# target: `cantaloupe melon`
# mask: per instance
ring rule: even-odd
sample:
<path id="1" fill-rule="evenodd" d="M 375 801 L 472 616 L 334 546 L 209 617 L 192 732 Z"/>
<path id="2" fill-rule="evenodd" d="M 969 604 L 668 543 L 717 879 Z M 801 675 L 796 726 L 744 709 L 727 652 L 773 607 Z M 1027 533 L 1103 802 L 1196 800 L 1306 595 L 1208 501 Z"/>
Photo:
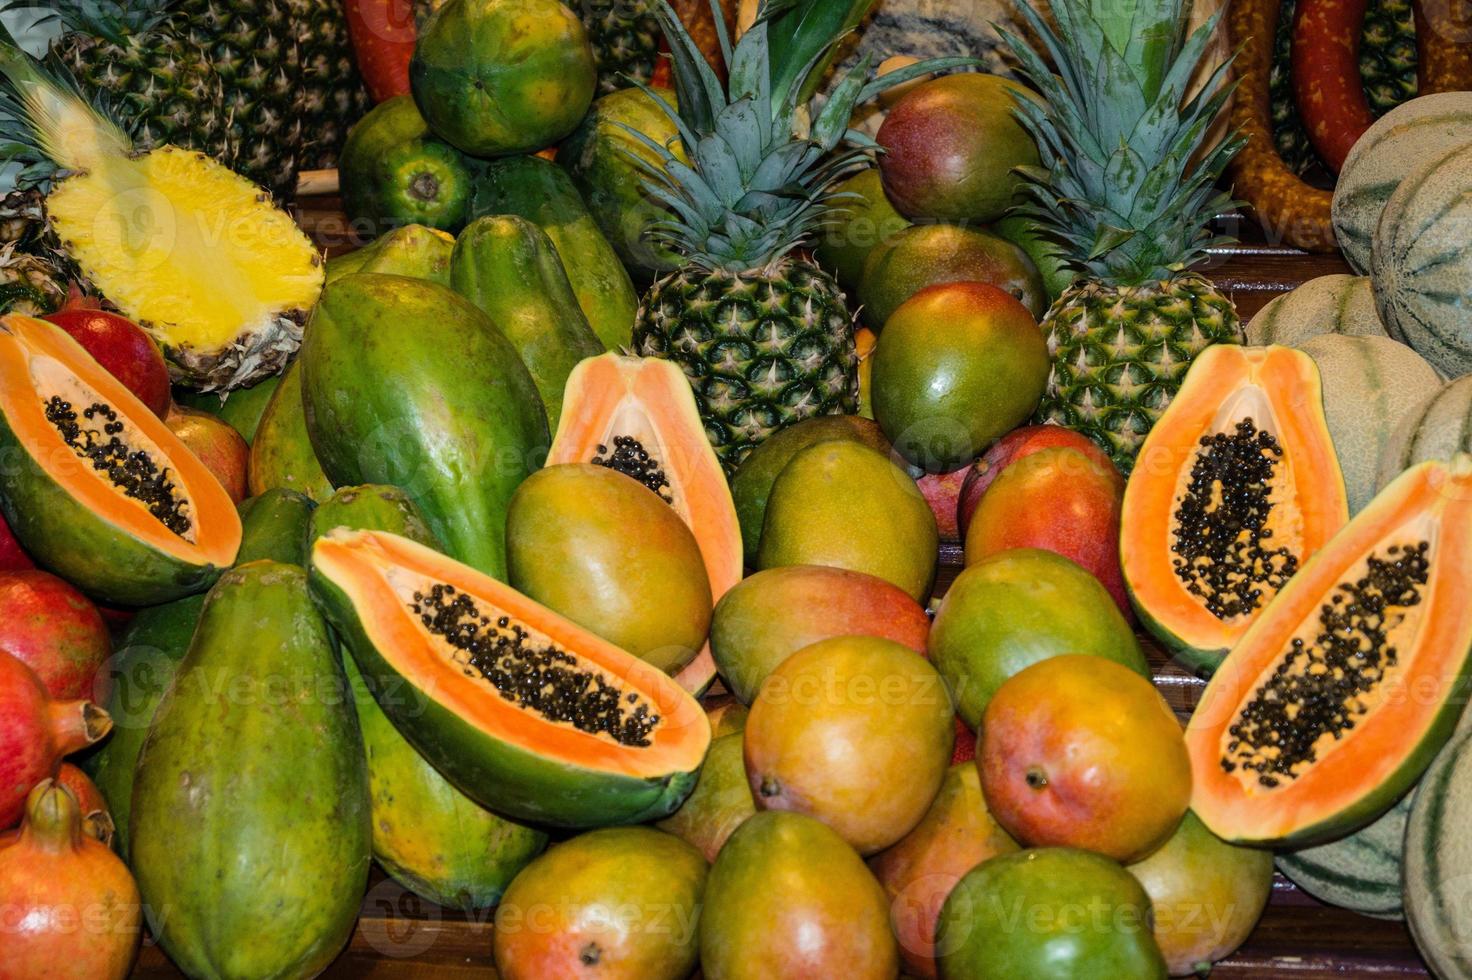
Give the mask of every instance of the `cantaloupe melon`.
<path id="1" fill-rule="evenodd" d="M 1430 460 L 1450 460 L 1457 452 L 1472 452 L 1472 376 L 1467 376 L 1430 393 L 1405 416 L 1390 440 L 1381 459 L 1378 483 L 1383 487 L 1412 465 Z"/>
<path id="2" fill-rule="evenodd" d="M 1376 309 L 1370 280 L 1366 277 L 1339 274 L 1315 278 L 1272 300 L 1253 317 L 1245 328 L 1248 343 L 1255 346 L 1279 345 L 1296 346 L 1313 337 L 1325 334 L 1341 334 L 1357 336 L 1388 336 Z"/>

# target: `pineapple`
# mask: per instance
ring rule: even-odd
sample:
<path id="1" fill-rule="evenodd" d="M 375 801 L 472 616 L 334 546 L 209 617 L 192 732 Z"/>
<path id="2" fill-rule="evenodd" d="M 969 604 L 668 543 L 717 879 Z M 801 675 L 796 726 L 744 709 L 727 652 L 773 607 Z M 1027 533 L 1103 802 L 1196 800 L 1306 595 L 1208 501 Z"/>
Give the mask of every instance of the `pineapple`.
<path id="1" fill-rule="evenodd" d="M 598 71 L 599 94 L 606 94 L 627 86 L 631 81 L 649 83 L 653 76 L 659 53 L 659 24 L 655 12 L 656 0 L 574 0 L 574 5 L 586 29 Z"/>
<path id="2" fill-rule="evenodd" d="M 798 252 L 847 199 L 832 189 L 841 178 L 872 160 L 875 143 L 847 128 L 855 104 L 925 72 L 972 63 L 969 59 L 940 59 L 866 82 L 867 60 L 842 77 L 810 125 L 804 104 L 828 54 L 870 3 L 840 4 L 824 0 L 807 0 L 806 4 L 763 3 L 757 20 L 728 55 L 729 84 L 721 83 L 672 9 L 662 2 L 656 12 L 671 47 L 679 108 L 654 100 L 675 121 L 686 147 L 698 147 L 687 166 L 670 149 L 629 130 L 657 155 L 662 167 L 632 156 L 645 172 L 648 193 L 672 206 L 671 217 L 655 226 L 652 236 L 682 256 L 682 267 L 655 282 L 641 302 L 632 339 L 638 353 L 678 361 L 690 378 L 711 443 L 729 470 L 776 430 L 814 415 L 856 412 L 859 390 L 852 314 L 836 281 Z M 781 57 L 769 40 L 769 31 L 782 33 Z M 725 24 L 718 0 L 712 0 L 717 25 Z M 770 23 L 775 16 L 802 21 Z"/>
<path id="3" fill-rule="evenodd" d="M 301 50 L 300 57 L 304 100 L 302 121 L 305 131 L 301 169 L 329 169 L 335 167 L 349 128 L 372 108 L 372 101 L 357 70 L 341 0 L 289 0 Z"/>
<path id="4" fill-rule="evenodd" d="M 1003 37 L 1044 100 L 1018 99 L 1018 115 L 1039 146 L 1041 165 L 1024 171 L 1031 202 L 1019 209 L 1059 242 L 1078 278 L 1058 299 L 1042 321 L 1054 363 L 1040 411 L 1043 420 L 1065 424 L 1089 435 L 1128 473 L 1142 440 L 1175 393 L 1193 357 L 1209 344 L 1242 341 L 1241 325 L 1231 301 L 1192 268 L 1215 241 L 1207 227 L 1213 216 L 1234 203 L 1213 185 L 1242 143 L 1236 133 L 1218 142 L 1208 134 L 1230 93 L 1226 64 L 1218 67 L 1195 98 L 1186 97 L 1191 76 L 1206 50 L 1216 17 L 1187 37 L 1188 0 L 1052 0 L 1056 29 L 1026 3 L 1018 9 L 1042 43 L 1037 51 L 1012 32 Z"/>
<path id="5" fill-rule="evenodd" d="M 166 145 L 141 152 L 120 125 L 82 95 L 80 87 L 54 58 L 44 67 L 10 44 L 0 44 L 0 138 L 10 162 L 22 164 L 21 180 L 47 187 L 45 205 L 52 232 L 92 286 L 158 340 L 178 381 L 206 390 L 231 390 L 281 370 L 300 344 L 302 322 L 321 290 L 324 274 L 321 256 L 297 226 L 259 188 L 199 152 Z"/>

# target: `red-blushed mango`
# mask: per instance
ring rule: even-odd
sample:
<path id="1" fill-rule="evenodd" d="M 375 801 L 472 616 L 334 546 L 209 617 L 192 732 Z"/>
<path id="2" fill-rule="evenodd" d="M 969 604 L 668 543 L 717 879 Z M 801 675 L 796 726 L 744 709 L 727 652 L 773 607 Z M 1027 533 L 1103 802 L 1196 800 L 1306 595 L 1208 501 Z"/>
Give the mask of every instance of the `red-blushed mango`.
<path id="1" fill-rule="evenodd" d="M 896 641 L 923 655 L 931 623 L 924 609 L 906 592 L 887 581 L 868 574 L 824 566 L 797 565 L 769 569 L 750 576 L 731 589 L 716 606 L 711 629 L 711 650 L 724 681 L 740 701 L 750 705 L 765 678 L 792 654 L 818 641 L 849 635 L 876 636 Z"/>
<path id="2" fill-rule="evenodd" d="M 1073 448 L 1058 446 L 1038 451 L 1012 463 L 990 485 L 974 513 L 965 539 L 967 564 L 1013 548 L 1038 548 L 1064 555 L 1095 576 L 1108 591 L 1127 620 L 1133 621 L 1133 612 L 1123 578 L 1119 548 L 1120 526 L 1125 480 L 1108 458 L 1101 461 Z"/>
<path id="3" fill-rule="evenodd" d="M 855 851 L 825 824 L 802 814 L 772 811 L 754 814 L 730 837 L 711 870 L 700 920 L 700 961 L 704 980 L 807 980 L 811 978 L 841 978 L 845 980 L 892 980 L 899 971 L 898 948 L 889 923 L 886 894 Z"/>
<path id="4" fill-rule="evenodd" d="M 1039 272 L 1022 249 L 1000 237 L 978 229 L 944 224 L 927 224 L 904 229 L 873 249 L 866 260 L 863 276 L 856 290 L 861 306 L 862 323 L 879 332 L 904 301 L 927 286 L 951 282 L 974 281 L 996 285 L 1023 304 L 1034 316 L 1041 317 L 1049 305 Z"/>
<path id="5" fill-rule="evenodd" d="M 1037 407 L 1047 381 L 1051 363 L 1044 336 L 1032 314 L 1021 303 L 996 286 L 980 282 L 958 282 L 927 287 L 908 299 L 889 319 L 873 353 L 872 398 L 876 421 L 897 451 L 910 462 L 930 472 L 949 472 L 969 463 L 1001 437 L 1027 420 Z"/>
<path id="6" fill-rule="evenodd" d="M 238 504 L 246 498 L 250 448 L 243 438 L 232 426 L 207 413 L 174 404 L 165 419 L 165 424 L 184 443 L 215 477 L 233 501 Z"/>
<path id="7" fill-rule="evenodd" d="M 743 733 L 738 731 L 715 739 L 712 743 L 694 789 L 677 811 L 655 824 L 661 829 L 681 838 L 701 852 L 708 861 L 714 861 L 730 835 L 757 811 L 747 780 L 743 754 Z"/>
<path id="8" fill-rule="evenodd" d="M 493 948 L 495 966 L 502 980 L 545 980 L 552 977 L 593 976 L 615 980 L 681 980 L 695 969 L 698 953 L 698 921 L 708 873 L 708 864 L 695 848 L 674 836 L 645 826 L 593 830 L 552 848 L 524 868 L 508 888 L 496 912 Z"/>
<path id="9" fill-rule="evenodd" d="M 936 978 L 934 937 L 941 908 L 950 891 L 971 869 L 994 856 L 1019 850 L 1019 846 L 988 813 L 975 766 L 967 762 L 952 765 L 945 776 L 940 792 L 920 823 L 898 843 L 871 858 L 868 863 L 889 897 L 891 920 L 907 975 L 926 980 Z"/>
<path id="10" fill-rule="evenodd" d="M 1002 471 L 1014 462 L 1043 449 L 1059 446 L 1074 448 L 1099 463 L 1113 465 L 1108 455 L 1085 435 L 1064 426 L 1053 424 L 1028 425 L 1014 430 L 1001 438 L 968 468 L 961 491 L 957 515 L 958 529 L 963 540 L 968 529 L 971 518 L 983 495 Z"/>
<path id="11" fill-rule="evenodd" d="M 757 559 L 759 569 L 796 565 L 824 565 L 878 576 L 906 591 L 916 602 L 928 599 L 934 581 L 939 545 L 935 518 L 908 473 L 886 457 L 858 442 L 831 441 L 812 445 L 794 455 L 774 481 L 766 506 Z"/>
<path id="12" fill-rule="evenodd" d="M 744 746 L 747 774 L 754 801 L 760 809 L 796 811 L 822 820 L 862 854 L 872 854 L 895 843 L 918 824 L 937 794 L 952 754 L 954 733 L 952 704 L 938 673 L 922 656 L 895 642 L 879 638 L 850 636 L 822 641 L 793 654 L 765 680 L 748 716 Z"/>
<path id="13" fill-rule="evenodd" d="M 1066 655 L 1049 658 L 1022 671 L 1003 684 L 988 704 L 981 729 L 977 763 L 989 811 L 1008 832 L 1028 846 L 1084 848 L 1124 862 L 1141 859 L 1170 838 L 1186 811 L 1191 791 L 1191 772 L 1180 723 L 1150 681 L 1113 662 L 1087 655 Z"/>
<path id="14" fill-rule="evenodd" d="M 1153 904 L 1154 936 L 1173 976 L 1204 975 L 1213 963 L 1231 954 L 1243 943 L 1259 919 L 1271 894 L 1274 869 L 1272 851 L 1229 844 L 1217 837 L 1189 810 L 1172 837 L 1147 858 L 1126 868 L 1142 883 Z"/>
<path id="15" fill-rule="evenodd" d="M 915 87 L 890 110 L 876 137 L 885 152 L 878 157 L 886 191 L 900 211 L 913 219 L 987 222 L 999 219 L 1014 202 L 1023 183 L 1014 168 L 1039 165 L 1038 147 L 1017 118 L 1017 100 L 1026 91 L 1016 83 L 994 75 L 973 73 L 944 76 Z"/>

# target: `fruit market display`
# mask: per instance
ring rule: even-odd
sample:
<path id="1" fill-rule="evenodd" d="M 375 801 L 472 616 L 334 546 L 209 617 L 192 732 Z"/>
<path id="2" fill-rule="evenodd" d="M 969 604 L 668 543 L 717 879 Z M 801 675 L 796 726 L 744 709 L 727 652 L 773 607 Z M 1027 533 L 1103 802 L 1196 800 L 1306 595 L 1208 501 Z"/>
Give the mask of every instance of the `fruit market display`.
<path id="1" fill-rule="evenodd" d="M 1200 975 L 1250 941 L 1280 872 L 1307 895 L 1365 916 L 1403 919 L 1439 977 L 1472 977 L 1465 889 L 1466 702 L 1472 678 L 1472 350 L 1467 47 L 1421 6 L 1236 0 L 1214 13 L 1177 0 L 1023 5 L 983 45 L 882 0 L 763 0 L 746 4 L 522 0 L 69 1 L 44 5 L 54 38 L 40 60 L 0 41 L 0 151 L 18 184 L 0 203 L 0 910 L 0 977 L 121 978 L 166 959 L 186 977 L 306 978 L 360 964 L 359 917 L 388 895 L 476 922 L 469 965 L 514 978 L 1141 978 Z M 1350 273 L 1315 274 L 1245 318 L 1208 266 L 1235 194 L 1299 246 L 1342 247 Z M 323 254 L 286 208 L 300 170 L 336 164 L 355 247 Z M 1152 682 L 1152 661 L 1205 685 L 1188 711 Z M 109 929 L 78 929 L 76 906 L 106 914 Z"/>

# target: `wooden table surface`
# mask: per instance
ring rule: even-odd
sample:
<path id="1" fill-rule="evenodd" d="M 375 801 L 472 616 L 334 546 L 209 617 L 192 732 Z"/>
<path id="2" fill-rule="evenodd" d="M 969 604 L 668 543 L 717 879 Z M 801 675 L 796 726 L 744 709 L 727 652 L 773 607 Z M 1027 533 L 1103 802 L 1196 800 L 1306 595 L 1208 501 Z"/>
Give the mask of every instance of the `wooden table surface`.
<path id="1" fill-rule="evenodd" d="M 1428 975 L 1404 923 L 1370 918 L 1320 904 L 1278 875 L 1269 907 L 1243 948 L 1214 968 L 1211 977 L 1308 980 L 1351 977 L 1372 978 L 1422 977 Z M 371 978 L 375 980 L 420 980 L 431 977 L 493 977 L 490 910 L 471 916 L 434 906 L 403 890 L 375 868 L 357 927 L 347 948 L 323 976 L 330 978 Z M 1350 271 L 1338 257 L 1306 255 L 1270 245 L 1248 244 L 1214 251 L 1205 272 L 1229 293 L 1245 320 L 1273 297 L 1312 277 Z M 334 198 L 321 197 L 298 209 L 299 221 L 332 254 L 352 248 L 351 232 Z M 1203 684 L 1168 662 L 1157 646 L 1146 639 L 1157 685 L 1177 712 L 1188 716 Z M 158 947 L 146 940 L 133 975 L 138 978 L 174 978 L 180 976 Z M 960 566 L 959 549 L 952 545 L 942 551 L 943 570 L 936 592 L 941 595 Z"/>

